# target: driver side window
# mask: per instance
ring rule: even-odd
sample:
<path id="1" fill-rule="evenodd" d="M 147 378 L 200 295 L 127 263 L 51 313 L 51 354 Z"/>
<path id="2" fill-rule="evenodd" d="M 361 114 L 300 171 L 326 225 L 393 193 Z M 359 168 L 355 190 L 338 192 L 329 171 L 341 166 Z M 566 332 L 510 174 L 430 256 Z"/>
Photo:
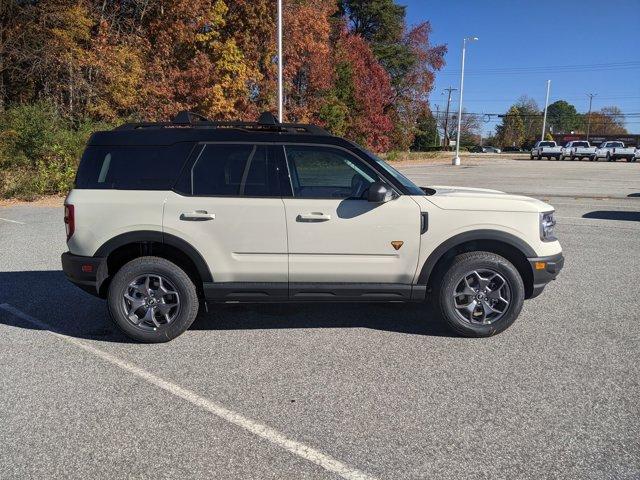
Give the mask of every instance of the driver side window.
<path id="1" fill-rule="evenodd" d="M 332 198 L 339 199 L 365 199 L 370 184 L 380 179 L 373 170 L 355 157 L 345 152 L 335 148 L 318 146 L 285 146 L 294 193 L 294 197 L 324 199 Z"/>

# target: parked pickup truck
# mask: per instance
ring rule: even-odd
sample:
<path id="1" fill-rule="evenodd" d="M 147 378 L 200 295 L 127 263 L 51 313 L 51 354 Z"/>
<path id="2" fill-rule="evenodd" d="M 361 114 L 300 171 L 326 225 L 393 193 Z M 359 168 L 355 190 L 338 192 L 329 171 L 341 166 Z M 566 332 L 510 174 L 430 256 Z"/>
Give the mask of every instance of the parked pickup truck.
<path id="1" fill-rule="evenodd" d="M 550 160 L 552 158 L 559 159 L 562 153 L 562 148 L 557 145 L 555 141 L 538 141 L 534 146 L 531 151 L 530 155 L 530 159 L 541 159 L 545 157 Z"/>
<path id="2" fill-rule="evenodd" d="M 560 155 L 560 160 L 563 160 L 567 158 L 571 160 L 587 158 L 591 161 L 593 161 L 595 157 L 596 150 L 596 146 L 591 146 L 588 141 L 570 141 L 563 147 L 561 157 Z"/>
<path id="3" fill-rule="evenodd" d="M 608 161 L 615 161 L 618 159 L 625 159 L 629 162 L 634 161 L 636 150 L 634 147 L 625 147 L 624 143 L 620 141 L 610 141 L 602 143 L 596 150 L 595 159 L 605 158 Z"/>

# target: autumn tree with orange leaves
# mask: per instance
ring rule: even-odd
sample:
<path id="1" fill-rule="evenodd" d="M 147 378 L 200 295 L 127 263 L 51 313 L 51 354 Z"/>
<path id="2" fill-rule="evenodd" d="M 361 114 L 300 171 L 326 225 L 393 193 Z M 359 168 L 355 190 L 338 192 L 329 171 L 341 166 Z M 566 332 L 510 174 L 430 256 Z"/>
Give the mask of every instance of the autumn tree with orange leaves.
<path id="1" fill-rule="evenodd" d="M 127 120 L 167 120 L 181 110 L 189 109 L 214 119 L 255 119 L 262 110 L 276 110 L 275 0 L 132 0 L 125 2 L 106 0 L 4 0 L 0 12 L 0 112 L 27 105 L 45 103 L 73 128 L 83 122 L 105 121 L 114 124 Z M 430 45 L 431 26 L 426 22 L 410 28 L 405 23 L 404 9 L 391 0 L 284 0 L 285 39 L 284 62 L 285 116 L 288 121 L 314 122 L 378 151 L 409 147 L 418 115 L 428 109 L 427 97 L 433 85 L 435 73 L 443 66 L 446 47 Z"/>

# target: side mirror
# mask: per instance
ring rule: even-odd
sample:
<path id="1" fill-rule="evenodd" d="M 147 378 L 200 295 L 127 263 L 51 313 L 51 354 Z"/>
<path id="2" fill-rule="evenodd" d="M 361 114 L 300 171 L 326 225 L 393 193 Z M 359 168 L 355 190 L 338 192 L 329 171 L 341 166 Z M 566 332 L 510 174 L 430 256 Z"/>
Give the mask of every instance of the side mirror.
<path id="1" fill-rule="evenodd" d="M 393 199 L 393 190 L 386 184 L 382 182 L 373 182 L 370 186 L 368 192 L 368 201 L 374 203 L 384 203 L 389 201 Z"/>

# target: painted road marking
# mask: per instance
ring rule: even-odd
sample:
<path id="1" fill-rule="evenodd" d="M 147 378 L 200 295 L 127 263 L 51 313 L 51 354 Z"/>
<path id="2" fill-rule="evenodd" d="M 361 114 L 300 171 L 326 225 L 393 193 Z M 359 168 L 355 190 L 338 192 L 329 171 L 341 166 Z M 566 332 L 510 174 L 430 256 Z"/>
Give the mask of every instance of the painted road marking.
<path id="1" fill-rule="evenodd" d="M 25 225 L 25 223 L 23 222 L 12 220 L 0 217 L 0 220 L 12 223 L 23 225 Z"/>
<path id="2" fill-rule="evenodd" d="M 21 311 L 9 304 L 0 304 L 0 308 L 48 332 L 57 337 L 82 349 L 89 353 L 166 391 L 173 395 L 207 411 L 216 416 L 282 448 L 291 453 L 345 479 L 352 480 L 375 480 L 375 478 L 357 469 L 351 467 L 330 456 L 312 447 L 287 437 L 283 434 L 269 427 L 242 415 L 199 395 L 192 391 L 157 376 L 141 368 L 131 364 L 80 340 L 55 331 L 51 326 Z"/>

